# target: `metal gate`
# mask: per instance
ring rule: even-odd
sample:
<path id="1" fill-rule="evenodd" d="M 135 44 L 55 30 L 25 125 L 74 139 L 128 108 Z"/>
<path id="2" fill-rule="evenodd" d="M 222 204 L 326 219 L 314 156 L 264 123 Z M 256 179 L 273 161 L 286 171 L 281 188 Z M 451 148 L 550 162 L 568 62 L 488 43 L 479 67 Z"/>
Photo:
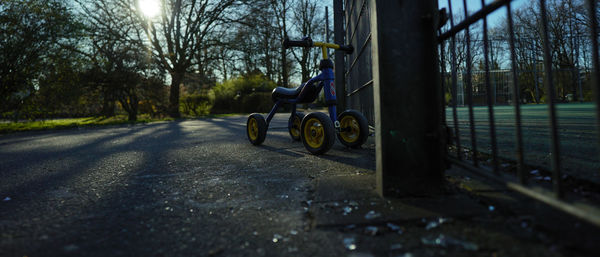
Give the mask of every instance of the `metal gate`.
<path id="1" fill-rule="evenodd" d="M 439 12 L 441 20 L 446 13 L 449 24 L 439 29 L 438 38 L 442 90 L 448 94 L 445 124 L 449 129 L 448 161 L 472 172 L 492 179 L 504 184 L 511 189 L 600 226 L 600 201 L 586 196 L 585 194 L 600 195 L 600 127 L 596 124 L 600 119 L 599 59 L 598 42 L 597 0 L 584 0 L 590 20 L 588 24 L 592 64 L 582 78 L 579 67 L 559 74 L 552 65 L 550 46 L 546 43 L 539 45 L 540 55 L 529 69 L 519 69 L 516 62 L 515 33 L 511 0 L 496 0 L 469 14 L 466 0 L 438 0 L 447 7 L 447 13 Z M 355 47 L 355 53 L 344 58 L 344 88 L 346 99 L 344 103 L 349 108 L 358 109 L 367 116 L 370 124 L 374 124 L 372 39 L 369 4 L 368 0 L 343 0 L 334 0 L 343 16 L 343 30 L 335 30 L 336 35 Z M 509 57 L 509 68 L 499 71 L 490 65 L 490 47 L 500 43 L 491 43 L 487 23 L 488 16 L 502 7 L 506 9 L 507 31 L 503 32 L 506 38 L 503 44 Z M 559 104 L 556 85 L 562 77 L 577 81 L 579 90 L 567 95 L 580 101 L 591 98 L 582 94 L 582 81 L 587 81 L 588 91 L 593 92 L 594 103 L 567 105 Z M 459 33 L 466 35 L 466 58 L 470 61 L 471 48 L 476 41 L 482 44 L 483 57 L 478 71 L 474 69 L 472 63 L 461 68 L 457 67 L 456 44 Z M 562 134 L 568 124 L 558 117 L 559 113 L 576 113 L 586 109 L 584 117 L 574 123 L 574 134 L 592 135 L 582 140 Z M 542 40 L 549 43 L 546 1 L 538 0 Z M 453 17 L 452 2 L 462 4 L 463 18 L 460 22 Z M 570 161 L 579 157 L 587 166 L 575 172 L 564 168 L 578 166 Z M 530 91 L 530 95 L 523 95 L 520 88 L 527 83 L 535 83 L 535 92 Z M 481 21 L 483 28 L 476 39 L 471 39 L 472 28 Z M 541 98 L 545 98 L 546 105 L 522 105 L 526 103 L 539 103 Z M 538 146 L 536 151 L 531 151 L 532 140 Z M 563 99 L 571 99 L 563 92 Z M 404 108 L 400 104 L 391 108 Z M 590 181 L 595 177 L 599 181 Z M 531 133 L 539 135 L 534 138 Z"/>
<path id="2" fill-rule="evenodd" d="M 354 46 L 355 50 L 352 54 L 347 56 L 344 64 L 345 68 L 344 76 L 345 82 L 346 108 L 355 109 L 360 111 L 367 117 L 369 124 L 374 125 L 374 105 L 373 100 L 371 46 L 370 22 L 368 4 L 368 0 L 345 0 L 343 5 L 344 11 L 344 31 L 337 31 L 334 33 L 345 33 L 345 42 Z"/>
<path id="3" fill-rule="evenodd" d="M 540 0 L 537 6 L 540 17 L 542 44 L 540 48 L 542 55 L 539 87 L 545 91 L 545 105 L 522 105 L 524 98 L 521 94 L 519 79 L 523 78 L 518 68 L 515 41 L 516 36 L 510 0 L 496 0 L 470 15 L 467 11 L 469 1 L 463 0 L 461 7 L 465 18 L 456 25 L 451 4 L 459 1 L 441 0 L 448 9 L 449 26 L 440 30 L 438 38 L 441 65 L 442 85 L 452 95 L 446 114 L 446 120 L 452 138 L 448 154 L 449 161 L 468 170 L 505 184 L 509 188 L 600 226 L 600 213 L 598 200 L 588 195 L 598 195 L 598 173 L 600 169 L 598 162 L 599 128 L 599 81 L 597 1 L 589 0 L 585 2 L 589 19 L 588 25 L 592 60 L 591 85 L 596 103 L 573 105 L 558 104 L 557 85 L 561 76 L 553 65 L 549 37 L 547 1 Z M 510 105 L 496 107 L 497 91 L 494 86 L 494 74 L 491 70 L 489 29 L 487 22 L 488 14 L 506 6 L 507 28 L 507 50 L 510 60 L 510 81 L 505 81 L 509 91 L 504 92 Z M 473 42 L 471 29 L 479 22 L 483 22 L 481 38 L 483 46 L 482 71 L 475 72 L 471 63 L 467 62 L 460 71 L 457 62 L 457 37 L 463 32 L 466 48 L 466 60 L 471 60 Z M 586 164 L 571 164 L 573 154 L 587 155 Z M 579 138 L 568 135 L 574 132 L 587 138 L 575 144 Z M 568 115 L 577 109 L 578 115 L 561 118 L 559 114 Z M 535 157 L 535 150 L 542 156 Z M 460 107 L 459 103 L 464 103 L 465 107 Z M 536 78 L 536 95 L 538 83 Z M 532 138 L 539 139 L 533 143 Z"/>

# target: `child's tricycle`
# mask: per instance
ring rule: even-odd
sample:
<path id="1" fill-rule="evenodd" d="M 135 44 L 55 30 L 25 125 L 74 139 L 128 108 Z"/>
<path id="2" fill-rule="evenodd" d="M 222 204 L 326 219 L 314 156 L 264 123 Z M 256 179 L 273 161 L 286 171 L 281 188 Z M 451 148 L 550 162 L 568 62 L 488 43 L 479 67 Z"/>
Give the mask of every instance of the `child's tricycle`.
<path id="1" fill-rule="evenodd" d="M 310 153 L 317 155 L 322 154 L 330 150 L 334 143 L 336 134 L 342 144 L 349 147 L 360 147 L 367 139 L 369 130 L 366 118 L 359 112 L 355 110 L 346 110 L 336 117 L 336 95 L 334 83 L 333 62 L 327 57 L 327 48 L 344 51 L 351 54 L 354 48 L 350 45 L 342 45 L 320 42 L 313 42 L 309 36 L 299 41 L 290 41 L 287 37 L 282 44 L 286 48 L 293 47 L 321 47 L 323 58 L 320 62 L 319 68 L 322 73 L 295 88 L 276 87 L 272 93 L 272 98 L 275 103 L 266 119 L 260 114 L 254 113 L 249 116 L 247 122 L 247 135 L 250 142 L 254 145 L 259 145 L 263 143 L 271 120 L 280 106 L 285 103 L 292 104 L 291 115 L 288 121 L 288 130 L 293 140 L 302 140 L 305 147 Z M 324 88 L 325 101 L 328 106 L 329 116 L 320 112 L 313 112 L 306 115 L 296 111 L 296 104 L 310 103 L 316 100 L 320 92 Z"/>

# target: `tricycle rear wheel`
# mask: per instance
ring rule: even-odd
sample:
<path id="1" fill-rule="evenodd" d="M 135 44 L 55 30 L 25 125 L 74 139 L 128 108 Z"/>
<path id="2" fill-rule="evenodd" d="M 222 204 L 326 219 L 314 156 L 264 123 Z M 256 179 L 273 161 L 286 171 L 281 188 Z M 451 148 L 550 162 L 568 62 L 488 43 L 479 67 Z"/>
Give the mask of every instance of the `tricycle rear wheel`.
<path id="1" fill-rule="evenodd" d="M 267 127 L 266 121 L 262 115 L 257 113 L 253 113 L 248 117 L 247 122 L 247 136 L 250 142 L 254 145 L 259 145 L 263 143 L 266 137 Z"/>

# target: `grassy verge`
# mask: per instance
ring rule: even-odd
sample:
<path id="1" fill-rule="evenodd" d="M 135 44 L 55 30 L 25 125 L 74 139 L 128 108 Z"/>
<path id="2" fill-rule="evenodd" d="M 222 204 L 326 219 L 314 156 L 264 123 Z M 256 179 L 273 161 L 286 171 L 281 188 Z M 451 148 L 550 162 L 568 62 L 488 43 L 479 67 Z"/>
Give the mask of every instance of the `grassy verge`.
<path id="1" fill-rule="evenodd" d="M 209 114 L 201 116 L 189 116 L 185 115 L 182 117 L 189 119 L 205 119 L 218 118 L 222 118 L 235 116 L 244 115 L 249 115 L 246 113 L 232 113 L 228 114 Z"/>
<path id="2" fill-rule="evenodd" d="M 15 122 L 8 122 L 0 123 L 0 133 L 9 133 L 23 131 L 48 130 L 80 127 L 125 124 L 145 123 L 159 121 L 174 120 L 171 118 L 152 118 L 148 115 L 139 115 L 137 121 L 132 122 L 128 121 L 126 115 L 119 115 L 112 117 L 96 117 L 74 118 L 56 119 L 35 121 Z"/>
<path id="3" fill-rule="evenodd" d="M 131 124 L 145 123 L 161 121 L 171 121 L 176 120 L 168 117 L 166 118 L 152 118 L 148 115 L 138 115 L 138 120 L 133 122 L 128 121 L 126 115 L 119 115 L 107 118 L 105 117 L 95 117 L 75 118 L 55 119 L 35 121 L 13 122 L 0 122 L 0 134 L 4 134 L 23 131 L 49 130 L 82 127 L 88 127 L 108 125 Z M 240 115 L 241 114 L 211 114 L 200 117 L 190 116 L 184 116 L 183 119 L 188 119 L 221 118 Z"/>

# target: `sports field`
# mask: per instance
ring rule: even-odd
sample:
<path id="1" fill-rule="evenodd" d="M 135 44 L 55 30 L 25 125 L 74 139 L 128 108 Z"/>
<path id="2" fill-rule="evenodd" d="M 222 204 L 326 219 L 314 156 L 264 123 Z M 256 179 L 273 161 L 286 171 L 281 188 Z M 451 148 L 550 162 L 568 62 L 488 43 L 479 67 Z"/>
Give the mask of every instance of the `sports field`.
<path id="1" fill-rule="evenodd" d="M 596 106 L 592 103 L 557 104 L 558 126 L 560 145 L 561 166 L 563 173 L 595 182 L 600 182 L 600 154 L 598 145 L 597 128 L 595 113 Z M 550 145 L 551 145 L 548 105 L 521 105 L 521 112 L 525 162 L 530 165 L 541 166 L 549 169 L 551 165 Z M 515 112 L 513 106 L 495 106 L 494 110 L 499 156 L 515 160 L 516 145 L 515 128 Z M 476 106 L 474 110 L 474 121 L 476 129 L 476 138 L 478 151 L 491 154 L 490 132 L 488 110 L 487 106 Z M 471 147 L 471 142 L 468 107 L 458 107 L 457 112 L 460 135 L 461 146 Z M 446 108 L 447 125 L 454 130 L 453 112 L 452 108 Z"/>

